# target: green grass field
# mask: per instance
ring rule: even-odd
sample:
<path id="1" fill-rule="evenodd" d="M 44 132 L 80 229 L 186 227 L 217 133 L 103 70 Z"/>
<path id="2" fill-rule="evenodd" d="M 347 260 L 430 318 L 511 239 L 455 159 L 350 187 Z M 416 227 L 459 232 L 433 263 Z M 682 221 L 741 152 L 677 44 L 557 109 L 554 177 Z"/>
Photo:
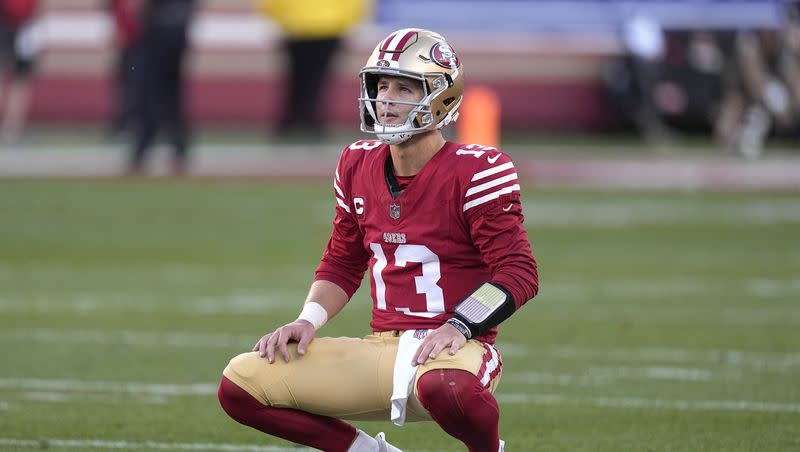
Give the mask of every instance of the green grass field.
<path id="1" fill-rule="evenodd" d="M 0 180 L 0 450 L 186 450 L 273 451 L 294 450 L 290 444 L 258 434 L 231 421 L 219 408 L 214 391 L 228 358 L 248 348 L 264 332 L 295 317 L 329 233 L 333 209 L 329 182 L 97 181 Z M 497 396 L 501 403 L 501 433 L 510 451 L 800 451 L 800 194 L 722 194 L 525 191 L 526 222 L 541 269 L 541 294 L 501 328 L 499 345 L 504 357 L 504 373 Z M 456 451 L 464 449 L 432 424 L 415 424 L 399 429 L 387 423 L 359 424 L 372 434 L 385 429 L 391 442 L 408 451 Z M 369 301 L 363 290 L 321 334 L 362 336 L 368 332 Z"/>

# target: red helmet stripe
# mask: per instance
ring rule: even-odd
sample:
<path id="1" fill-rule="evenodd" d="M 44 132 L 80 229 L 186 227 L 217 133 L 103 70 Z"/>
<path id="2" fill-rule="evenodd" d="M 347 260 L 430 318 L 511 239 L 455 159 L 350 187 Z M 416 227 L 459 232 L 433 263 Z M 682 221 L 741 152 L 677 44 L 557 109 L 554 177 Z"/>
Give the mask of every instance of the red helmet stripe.
<path id="1" fill-rule="evenodd" d="M 390 44 L 397 34 L 398 33 L 395 33 L 390 36 L 384 40 L 380 48 L 380 50 L 384 52 L 388 51 L 392 50 L 388 48 Z"/>
<path id="2" fill-rule="evenodd" d="M 395 47 L 395 53 L 392 57 L 392 61 L 398 61 L 401 53 L 404 49 L 406 44 L 417 32 L 411 31 L 407 32 Z"/>

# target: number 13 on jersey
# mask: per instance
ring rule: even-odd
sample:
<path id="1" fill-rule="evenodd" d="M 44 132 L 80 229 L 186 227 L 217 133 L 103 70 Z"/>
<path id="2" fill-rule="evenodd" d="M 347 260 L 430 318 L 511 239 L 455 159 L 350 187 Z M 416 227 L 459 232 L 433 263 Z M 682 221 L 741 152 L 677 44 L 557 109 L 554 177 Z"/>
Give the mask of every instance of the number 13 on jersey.
<path id="1" fill-rule="evenodd" d="M 414 262 L 422 264 L 422 275 L 413 277 L 415 281 L 416 293 L 424 295 L 426 303 L 426 312 L 412 311 L 410 307 L 402 307 L 402 300 L 391 299 L 391 304 L 397 310 L 409 315 L 431 318 L 445 312 L 443 291 L 437 284 L 441 277 L 439 257 L 424 245 L 400 244 L 394 252 L 394 266 L 405 268 L 408 262 Z M 387 300 L 386 285 L 383 278 L 383 272 L 389 263 L 380 243 L 370 243 L 370 248 L 376 261 L 372 268 L 372 275 L 375 286 L 375 297 L 378 309 L 387 310 Z"/>

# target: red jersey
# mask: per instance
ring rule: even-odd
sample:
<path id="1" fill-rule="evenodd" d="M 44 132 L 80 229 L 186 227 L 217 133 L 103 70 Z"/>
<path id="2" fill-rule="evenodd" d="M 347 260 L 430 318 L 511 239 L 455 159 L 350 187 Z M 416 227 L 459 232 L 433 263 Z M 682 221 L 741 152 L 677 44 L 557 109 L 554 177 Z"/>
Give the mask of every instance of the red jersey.
<path id="1" fill-rule="evenodd" d="M 334 183 L 334 193 L 337 205 L 333 231 L 314 280 L 326 280 L 337 284 L 351 297 L 360 284 L 365 270 L 369 267 L 373 305 L 371 327 L 376 331 L 436 328 L 450 318 L 457 304 L 484 282 L 490 281 L 501 285 L 511 293 L 518 308 L 538 292 L 538 272 L 523 223 L 517 174 L 509 157 L 495 148 L 447 142 L 425 165 L 395 200 L 386 182 L 385 167 L 390 154 L 389 146 L 378 141 L 359 141 L 343 149 L 337 168 Z M 492 343 L 497 332 L 494 328 L 478 339 Z"/>

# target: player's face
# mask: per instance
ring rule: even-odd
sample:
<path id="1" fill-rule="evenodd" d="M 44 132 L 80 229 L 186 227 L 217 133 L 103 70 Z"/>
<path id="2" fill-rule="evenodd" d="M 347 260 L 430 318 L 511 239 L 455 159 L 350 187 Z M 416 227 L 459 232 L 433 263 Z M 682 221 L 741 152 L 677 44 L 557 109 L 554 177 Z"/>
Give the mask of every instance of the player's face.
<path id="1" fill-rule="evenodd" d="M 377 100 L 384 101 L 420 102 L 424 95 L 424 91 L 421 82 L 406 77 L 388 76 L 382 76 L 378 79 L 377 86 Z M 405 123 L 410 112 L 416 106 L 387 102 L 377 102 L 377 106 L 378 121 L 383 124 L 385 115 L 385 125 L 401 125 Z"/>

